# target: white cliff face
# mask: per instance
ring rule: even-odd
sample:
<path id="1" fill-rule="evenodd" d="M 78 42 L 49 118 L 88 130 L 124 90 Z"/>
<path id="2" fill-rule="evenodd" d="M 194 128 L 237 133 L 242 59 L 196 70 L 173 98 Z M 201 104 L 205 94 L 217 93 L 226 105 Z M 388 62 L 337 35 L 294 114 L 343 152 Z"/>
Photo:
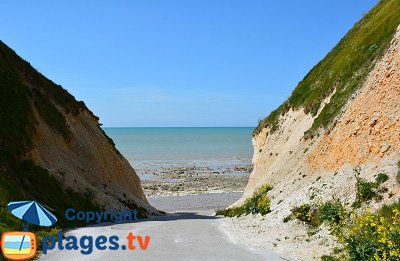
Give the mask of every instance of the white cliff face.
<path id="1" fill-rule="evenodd" d="M 313 120 L 312 116 L 304 114 L 303 110 L 294 111 L 290 110 L 285 116 L 281 118 L 279 123 L 280 127 L 273 133 L 267 135 L 267 130 L 265 129 L 253 138 L 254 154 L 253 158 L 254 170 L 250 177 L 248 185 L 245 191 L 245 197 L 251 195 L 255 189 L 264 184 L 268 183 L 274 186 L 282 182 L 287 179 L 291 179 L 292 173 L 298 172 L 302 172 L 302 166 L 297 163 L 304 157 L 304 150 L 306 145 L 303 140 L 303 134 L 311 127 Z"/>
<path id="2" fill-rule="evenodd" d="M 354 184 L 347 179 L 354 179 L 353 168 L 361 165 L 362 173 L 367 178 L 371 178 L 379 171 L 391 172 L 392 187 L 393 193 L 397 194 L 399 190 L 394 181 L 394 174 L 397 170 L 397 163 L 400 159 L 400 33 L 398 29 L 390 47 L 369 75 L 368 79 L 359 91 L 351 98 L 342 114 L 337 118 L 330 131 L 320 130 L 319 134 L 309 140 L 304 140 L 303 135 L 313 124 L 313 116 L 304 113 L 302 109 L 295 111 L 291 110 L 279 118 L 279 129 L 270 135 L 266 128 L 253 138 L 254 153 L 253 160 L 254 168 L 245 191 L 244 198 L 251 196 L 255 189 L 267 183 L 275 187 L 270 193 L 280 199 L 279 194 L 283 194 L 282 200 L 293 194 L 298 198 L 306 198 L 302 193 L 298 194 L 302 189 L 309 187 L 313 180 L 320 176 L 333 180 L 332 187 L 326 192 L 328 197 L 345 193 L 351 198 L 354 191 Z M 338 173 L 344 172 L 344 176 L 337 180 Z M 325 104 L 329 103 L 329 98 L 325 100 Z M 235 204 L 242 203 L 243 199 Z"/>
<path id="3" fill-rule="evenodd" d="M 268 183 L 274 187 L 268 194 L 271 199 L 271 212 L 264 217 L 250 215 L 221 221 L 222 225 L 232 232 L 234 240 L 257 246 L 267 247 L 300 260 L 320 260 L 321 255 L 331 253 L 336 241 L 330 234 L 328 228 L 323 225 L 315 235 L 309 237 L 306 225 L 294 220 L 284 223 L 283 219 L 291 214 L 291 209 L 302 204 L 316 204 L 337 198 L 347 205 L 353 203 L 356 195 L 354 168 L 360 167 L 362 178 L 373 181 L 378 173 L 386 173 L 390 179 L 383 184 L 387 191 L 380 202 L 372 201 L 368 207 L 373 211 L 387 203 L 391 203 L 400 199 L 400 186 L 396 179 L 400 157 L 400 33 L 398 29 L 389 48 L 370 73 L 365 83 L 348 102 L 343 111 L 337 118 L 329 131 L 321 130 L 312 139 L 304 140 L 303 133 L 311 127 L 314 119 L 309 115 L 304 114 L 303 110 L 289 111 L 279 119 L 279 129 L 272 134 L 268 134 L 268 129 L 263 130 L 253 138 L 254 154 L 253 159 L 254 169 L 245 191 L 244 197 L 232 206 L 239 205 L 259 187 Z M 324 103 L 329 103 L 329 97 Z"/>

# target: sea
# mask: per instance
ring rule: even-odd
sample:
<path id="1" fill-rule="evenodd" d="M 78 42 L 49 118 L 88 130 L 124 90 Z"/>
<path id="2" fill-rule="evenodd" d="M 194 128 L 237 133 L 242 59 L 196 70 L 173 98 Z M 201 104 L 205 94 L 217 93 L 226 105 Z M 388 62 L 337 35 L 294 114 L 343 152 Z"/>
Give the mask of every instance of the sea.
<path id="1" fill-rule="evenodd" d="M 206 167 L 210 168 L 231 167 L 239 167 L 251 165 L 253 150 L 251 142 L 253 127 L 147 127 L 143 128 L 129 127 L 127 128 L 103 128 L 107 135 L 112 138 L 117 148 L 136 170 L 140 176 L 141 170 L 180 167 Z"/>

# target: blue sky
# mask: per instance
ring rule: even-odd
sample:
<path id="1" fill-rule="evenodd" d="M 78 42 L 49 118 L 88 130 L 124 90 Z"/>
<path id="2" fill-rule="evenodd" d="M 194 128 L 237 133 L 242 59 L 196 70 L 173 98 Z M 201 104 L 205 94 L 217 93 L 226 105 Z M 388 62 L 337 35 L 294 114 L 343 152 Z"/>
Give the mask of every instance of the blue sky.
<path id="1" fill-rule="evenodd" d="M 43 1 L 0 1 L 0 39 L 46 76 L 64 87 L 78 99 L 83 100 L 94 113 L 99 116 L 105 126 L 256 126 L 257 122 L 278 106 L 289 96 L 296 85 L 315 64 L 326 55 L 363 14 L 376 4 L 377 0 L 294 1 L 219 0 L 141 1 Z"/>

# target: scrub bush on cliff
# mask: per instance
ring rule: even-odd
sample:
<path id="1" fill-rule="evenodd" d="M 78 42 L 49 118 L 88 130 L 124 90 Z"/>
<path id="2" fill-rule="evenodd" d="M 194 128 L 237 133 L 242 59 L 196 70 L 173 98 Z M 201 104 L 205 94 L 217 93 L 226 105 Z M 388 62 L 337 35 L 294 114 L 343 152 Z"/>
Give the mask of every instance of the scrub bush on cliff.
<path id="1" fill-rule="evenodd" d="M 400 260 L 400 203 L 396 203 L 390 206 L 385 206 L 379 211 L 375 213 L 367 211 L 360 215 L 352 214 L 349 220 L 344 222 L 342 231 L 336 234 L 339 240 L 340 241 L 345 244 L 350 260 Z"/>
<path id="2" fill-rule="evenodd" d="M 273 187 L 267 184 L 258 189 L 251 197 L 247 199 L 241 206 L 237 207 L 220 210 L 216 212 L 217 215 L 221 215 L 231 217 L 251 214 L 255 214 L 260 213 L 262 216 L 270 212 L 270 198 L 266 195 Z"/>

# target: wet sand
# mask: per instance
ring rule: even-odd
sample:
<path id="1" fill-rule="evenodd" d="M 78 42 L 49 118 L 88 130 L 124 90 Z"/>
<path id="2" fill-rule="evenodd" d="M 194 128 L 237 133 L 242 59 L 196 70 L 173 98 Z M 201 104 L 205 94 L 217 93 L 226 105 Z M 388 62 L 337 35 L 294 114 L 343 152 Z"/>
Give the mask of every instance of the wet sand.
<path id="1" fill-rule="evenodd" d="M 212 167 L 204 166 L 200 167 L 194 166 L 177 167 L 175 166 L 150 169 L 141 169 L 137 170 L 138 174 L 142 181 L 142 186 L 147 197 L 182 195 L 187 195 L 222 192 L 239 192 L 243 191 L 248 181 L 249 175 L 252 170 L 252 165 L 245 165 L 247 166 Z"/>

